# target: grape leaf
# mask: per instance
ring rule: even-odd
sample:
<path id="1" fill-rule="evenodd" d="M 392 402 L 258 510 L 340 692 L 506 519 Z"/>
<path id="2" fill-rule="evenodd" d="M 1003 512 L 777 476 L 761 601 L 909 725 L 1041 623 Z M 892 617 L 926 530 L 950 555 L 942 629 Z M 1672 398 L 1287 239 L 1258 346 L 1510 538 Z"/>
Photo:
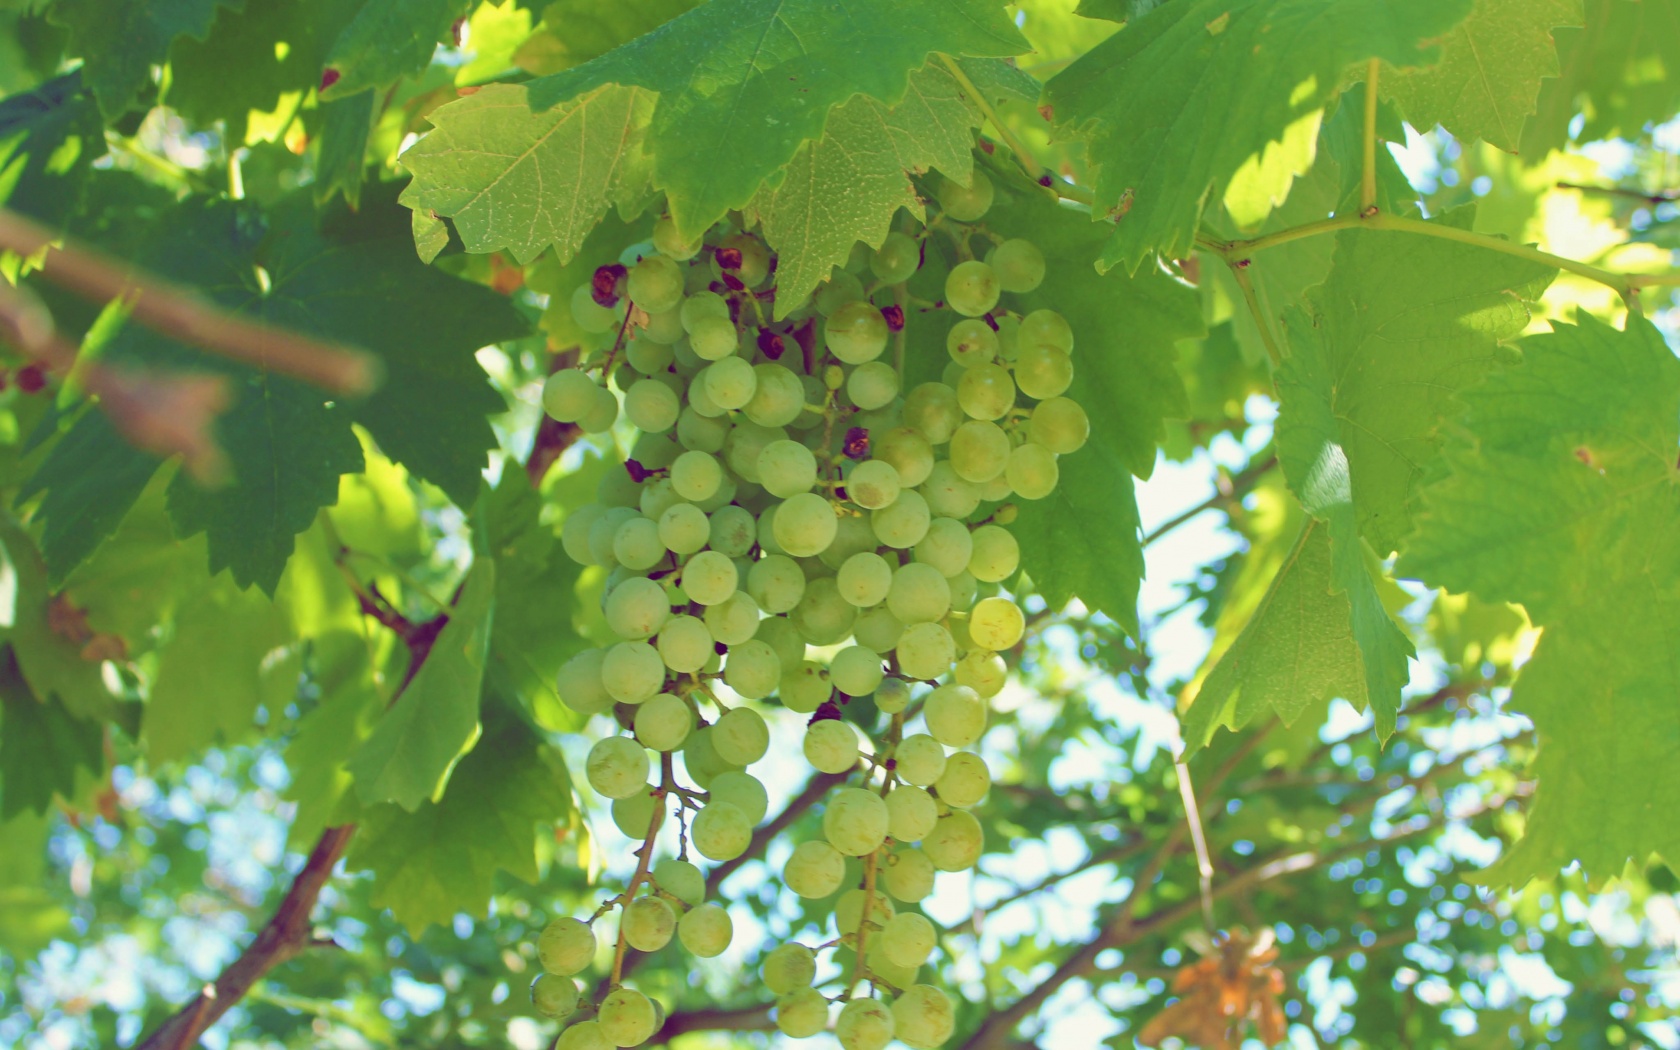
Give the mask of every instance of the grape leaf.
<path id="1" fill-rule="evenodd" d="M 25 679 L 12 644 L 0 642 L 0 820 L 9 821 L 25 810 L 43 815 L 51 808 L 55 795 L 69 799 L 74 795 L 78 768 L 96 774 L 103 769 L 103 733 L 100 721 L 80 719 L 55 698 L 39 698 Z"/>
<path id="2" fill-rule="evenodd" d="M 1587 0 L 1584 27 L 1560 28 L 1555 34 L 1560 74 L 1541 82 L 1536 119 L 1527 123 L 1521 147 L 1522 155 L 1537 158 L 1568 143 L 1572 118 L 1579 112 L 1585 116 L 1577 137 L 1581 141 L 1601 140 L 1620 134 L 1636 135 L 1648 124 L 1668 121 L 1680 106 L 1680 0 Z"/>
<path id="3" fill-rule="evenodd" d="M 428 799 L 435 801 L 442 793 L 456 762 L 478 741 L 480 695 L 485 671 L 495 593 L 495 565 L 492 559 L 478 559 L 468 573 L 451 614 L 413 678 L 348 763 L 358 797 L 365 806 L 390 801 L 412 812 Z"/>
<path id="4" fill-rule="evenodd" d="M 1680 694 L 1680 667 L 1673 642 L 1680 619 L 1680 495 L 1674 463 L 1680 443 L 1680 364 L 1655 326 L 1635 317 L 1619 332 L 1583 312 L 1578 327 L 1554 322 L 1554 331 L 1521 340 L 1523 363 L 1497 372 L 1459 396 L 1466 407 L 1465 426 L 1444 451 L 1448 473 L 1423 491 L 1418 526 L 1399 562 L 1399 571 L 1485 600 L 1519 602 L 1544 634 L 1533 659 L 1522 668 L 1509 704 L 1533 718 L 1540 743 L 1535 768 L 1538 785 L 1522 839 L 1485 877 L 1492 884 L 1517 886 L 1578 860 L 1596 882 L 1621 873 L 1629 859 L 1642 864 L 1653 851 L 1671 860 L 1680 856 L 1680 827 L 1671 817 L 1680 798 L 1680 767 L 1673 759 L 1674 697 Z"/>
<path id="5" fill-rule="evenodd" d="M 593 0 L 555 0 L 542 8 L 542 26 L 520 48 L 516 58 L 521 68 L 538 75 L 554 73 L 585 63 L 637 38 L 694 7 L 696 0 L 621 0 L 607 5 Z"/>
<path id="6" fill-rule="evenodd" d="M 1379 78 L 1380 90 L 1398 102 L 1412 124 L 1422 129 L 1439 125 L 1464 142 L 1479 139 L 1511 153 L 1518 149 L 1525 120 L 1534 113 L 1543 78 L 1557 77 L 1559 69 L 1552 29 L 1582 24 L 1582 0 L 1476 0 L 1469 16 L 1443 39 L 1441 63 L 1428 69 L 1383 69 Z"/>
<path id="7" fill-rule="evenodd" d="M 743 0 L 730 4 L 703 4 L 630 43 L 581 66 L 530 83 L 530 99 L 541 110 L 612 83 L 659 92 L 649 137 L 655 186 L 666 191 L 674 220 L 685 237 L 695 238 L 727 211 L 745 206 L 762 183 L 790 161 L 802 143 L 819 136 L 831 108 L 860 93 L 892 106 L 902 98 L 910 73 L 921 67 L 933 52 L 998 58 L 1019 53 L 1027 47 L 996 0 L 947 0 L 909 5 L 886 0 L 856 0 L 841 6 L 822 0 Z M 559 189 L 562 196 L 580 189 L 575 185 Z"/>
<path id="8" fill-rule="evenodd" d="M 505 249 L 521 264 L 532 260 L 552 244 L 561 260 L 569 259 L 609 206 L 638 199 L 645 189 L 647 177 L 641 132 L 653 101 L 646 91 L 610 85 L 537 114 L 530 111 L 528 86 L 493 84 L 429 114 L 435 129 L 402 155 L 402 162 L 415 177 L 400 199 L 411 208 L 452 218 L 466 248 L 474 253 Z"/>
<path id="9" fill-rule="evenodd" d="M 447 924 L 457 912 L 486 915 L 495 874 L 500 869 L 531 883 L 538 879 L 536 826 L 565 820 L 570 805 L 566 777 L 555 756 L 529 728 L 505 713 L 496 716 L 483 740 L 461 762 L 441 800 L 425 802 L 411 814 L 394 805 L 381 805 L 367 814 L 346 863 L 351 870 L 370 870 L 374 876 L 373 904 L 389 908 L 414 936 L 431 923 Z"/>
<path id="10" fill-rule="evenodd" d="M 42 557 L 27 533 L 12 515 L 0 513 L 0 638 L 8 641 L 16 650 L 20 671 L 33 694 L 44 701 L 62 703 L 73 717 L 94 721 L 110 715 L 112 699 L 103 682 L 99 661 L 85 659 L 78 644 L 53 628 L 52 595 Z"/>
<path id="11" fill-rule="evenodd" d="M 336 80 L 322 88 L 321 97 L 324 102 L 347 98 L 367 88 L 382 88 L 403 77 L 419 74 L 430 64 L 439 42 L 445 40 L 455 19 L 465 16 L 471 5 L 465 0 L 368 0 L 336 37 L 326 57 L 326 67 L 339 74 Z"/>
<path id="12" fill-rule="evenodd" d="M 314 198 L 318 204 L 324 204 L 340 191 L 351 208 L 358 205 L 366 163 L 366 152 L 373 118 L 376 91 L 370 90 L 322 103 L 323 126 L 318 136 L 319 147 Z"/>
<path id="13" fill-rule="evenodd" d="M 759 221 L 768 244 L 778 253 L 776 316 L 778 321 L 801 304 L 834 267 L 845 263 L 856 241 L 879 247 L 889 231 L 892 216 L 902 207 L 920 221 L 925 211 L 906 172 L 922 173 L 934 167 L 965 185 L 971 180 L 974 131 L 984 119 L 950 72 L 933 62 L 912 75 L 903 99 L 893 108 L 863 94 L 833 109 L 822 137 L 800 147 L 777 185 L 764 184 L 745 209 Z"/>
<path id="14" fill-rule="evenodd" d="M 34 90 L 0 100 L 0 204 L 53 226 L 62 223 L 78 205 L 93 160 L 104 154 L 103 125 L 92 97 L 83 90 L 79 71 L 52 79 Z"/>
<path id="15" fill-rule="evenodd" d="M 1292 127 L 1317 120 L 1341 87 L 1343 72 L 1353 63 L 1375 56 L 1402 68 L 1434 62 L 1440 50 L 1430 43 L 1460 21 L 1469 10 L 1469 0 L 1185 0 L 1152 9 L 1085 55 L 1046 84 L 1046 93 L 1059 125 L 1086 138 L 1094 167 L 1097 206 L 1120 220 L 1100 260 L 1104 269 L 1122 262 L 1133 273 L 1154 250 L 1173 258 L 1189 255 L 1205 203 L 1222 195 L 1239 170 L 1252 162 L 1296 172 L 1307 170 L 1314 138 L 1289 131 Z"/>
<path id="16" fill-rule="evenodd" d="M 333 631 L 312 640 L 309 674 L 320 693 L 314 707 L 300 721 L 285 749 L 285 761 L 292 778 L 282 795 L 297 806 L 287 838 L 294 847 L 306 847 L 327 826 L 344 822 L 344 808 L 355 805 L 351 795 L 354 780 L 345 765 L 374 729 L 385 706 L 375 679 L 369 640 L 354 631 Z"/>
<path id="17" fill-rule="evenodd" d="M 139 2 L 132 0 L 58 0 L 51 9 L 50 21 L 69 30 L 68 51 L 82 57 L 82 75 L 105 116 L 112 119 L 126 112 L 150 77 L 151 67 L 163 63 L 174 40 L 184 36 L 204 40 L 220 7 L 239 9 L 245 0 L 175 0 L 167 3 Z"/>
<path id="18" fill-rule="evenodd" d="M 1095 443 L 1059 458 L 1060 475 L 1056 489 L 1041 501 L 1020 501 L 1017 519 L 1009 526 L 1020 546 L 1022 567 L 1051 608 L 1060 608 L 1076 595 L 1090 608 L 1106 613 L 1134 637 L 1138 637 L 1137 598 L 1144 567 L 1134 483 L 1125 465 Z"/>

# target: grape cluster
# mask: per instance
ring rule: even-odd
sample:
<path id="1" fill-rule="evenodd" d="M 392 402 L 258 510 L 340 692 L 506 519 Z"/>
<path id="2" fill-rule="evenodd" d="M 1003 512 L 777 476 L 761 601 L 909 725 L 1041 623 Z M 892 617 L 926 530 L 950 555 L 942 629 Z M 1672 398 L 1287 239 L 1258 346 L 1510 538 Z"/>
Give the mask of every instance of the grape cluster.
<path id="1" fill-rule="evenodd" d="M 626 416 L 634 441 L 623 470 L 610 471 L 595 502 L 564 519 L 561 544 L 574 561 L 606 570 L 604 615 L 617 643 L 578 654 L 559 672 L 559 697 L 581 715 L 612 714 L 625 732 L 596 741 L 586 773 L 623 833 L 643 842 L 632 883 L 594 917 L 622 908 L 611 979 L 594 1017 L 567 1028 L 560 1050 L 639 1045 L 663 1024 L 660 1005 L 619 982 L 626 947 L 654 952 L 675 937 L 696 956 L 716 956 L 729 946 L 732 924 L 686 851 L 717 863 L 741 857 L 767 813 L 767 789 L 747 769 L 767 754 L 770 718 L 804 719 L 803 755 L 816 770 L 848 778 L 827 798 L 820 837 L 796 844 L 781 873 L 786 887 L 808 900 L 835 897 L 836 940 L 856 961 L 834 1028 L 845 1050 L 876 1050 L 894 1038 L 915 1049 L 941 1045 L 955 1024 L 951 1000 L 917 973 L 936 948 L 937 927 L 914 907 L 933 891 L 936 874 L 973 868 L 983 849 L 982 825 L 967 811 L 988 793 L 991 775 L 975 747 L 1026 625 L 1021 607 L 999 587 L 1018 571 L 1013 500 L 1044 498 L 1057 484 L 1057 458 L 1087 441 L 1087 414 L 1065 394 L 1073 379 L 1073 332 L 1057 312 L 1011 312 L 1004 296 L 1033 292 L 1045 278 L 1045 258 L 1028 240 L 998 238 L 977 224 L 992 206 L 993 185 L 980 173 L 968 187 L 946 180 L 937 191 L 939 219 L 855 251 L 807 301 L 773 319 L 775 259 L 762 240 L 738 224 L 720 223 L 699 243 L 684 243 L 668 219 L 572 293 L 571 314 L 585 331 L 618 334 L 610 347 L 548 378 L 542 401 L 549 416 L 599 434 Z M 832 1001 L 815 988 L 818 950 L 793 942 L 771 950 L 762 963 L 780 1031 L 801 1038 L 828 1028 Z M 547 1016 L 566 1017 L 580 1009 L 574 976 L 592 964 L 597 946 L 591 921 L 560 917 L 543 930 L 534 1002 Z M 902 390 L 907 323 L 947 327 L 944 379 Z M 936 248 L 954 256 L 940 303 L 913 300 L 906 286 Z M 861 697 L 888 719 L 872 740 L 847 709 Z M 653 861 L 660 829 L 676 806 L 679 855 Z M 863 979 L 892 1002 L 847 994 Z"/>

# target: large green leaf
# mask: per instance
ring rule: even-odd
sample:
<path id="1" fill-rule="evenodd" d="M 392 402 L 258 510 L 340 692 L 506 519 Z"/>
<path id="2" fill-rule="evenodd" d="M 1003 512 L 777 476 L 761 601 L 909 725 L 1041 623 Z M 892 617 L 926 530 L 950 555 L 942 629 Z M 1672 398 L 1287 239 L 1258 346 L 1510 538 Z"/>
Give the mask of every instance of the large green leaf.
<path id="1" fill-rule="evenodd" d="M 1637 135 L 1648 124 L 1666 122 L 1680 109 L 1680 0 L 1587 0 L 1584 27 L 1559 29 L 1555 35 L 1561 75 L 1542 82 L 1535 119 L 1528 124 L 1523 137 L 1522 153 L 1535 158 L 1570 141 L 1571 119 L 1579 112 L 1584 118 L 1577 137 L 1585 142 L 1622 134 Z"/>
<path id="2" fill-rule="evenodd" d="M 530 111 L 530 89 L 524 85 L 490 85 L 429 114 L 435 129 L 402 155 L 402 162 L 415 176 L 401 200 L 414 209 L 452 218 L 469 252 L 507 251 L 523 264 L 553 245 L 560 259 L 568 260 L 610 206 L 637 198 L 646 190 L 647 174 L 641 132 L 654 99 L 644 90 L 608 85 L 538 114 Z"/>
<path id="3" fill-rule="evenodd" d="M 557 756 L 527 726 L 504 713 L 474 750 L 462 760 L 441 800 L 425 802 L 412 814 L 394 805 L 383 805 L 366 814 L 346 866 L 373 871 L 373 903 L 388 908 L 415 936 L 431 923 L 447 924 L 459 911 L 482 917 L 486 912 L 495 875 L 499 869 L 531 883 L 537 880 L 537 826 L 564 820 L 570 805 L 568 783 Z"/>
<path id="4" fill-rule="evenodd" d="M 1107 614 L 1136 638 L 1139 630 L 1136 605 L 1144 568 L 1139 519 L 1132 479 L 1125 466 L 1100 446 L 1092 445 L 1059 458 L 1060 478 L 1054 493 L 1039 501 L 1021 501 L 1017 519 L 1009 526 L 1020 546 L 1022 567 L 1051 607 L 1062 606 L 1077 596 L 1089 607 Z"/>
<path id="5" fill-rule="evenodd" d="M 1181 0 L 1154 8 L 1092 50 L 1046 85 L 1057 123 L 1088 139 L 1098 207 L 1120 220 L 1101 261 L 1105 268 L 1121 262 L 1134 272 L 1153 251 L 1177 258 L 1189 255 L 1205 203 L 1220 196 L 1245 166 L 1258 166 L 1274 189 L 1288 187 L 1288 174 L 1306 171 L 1312 159 L 1314 134 L 1325 106 L 1341 89 L 1346 69 L 1373 56 L 1400 67 L 1426 65 L 1440 55 L 1433 43 L 1468 14 L 1470 0 Z"/>
<path id="6" fill-rule="evenodd" d="M 971 180 L 974 130 L 984 121 L 978 108 L 944 67 L 934 62 L 912 75 L 903 99 L 892 108 L 866 95 L 858 96 L 832 111 L 822 137 L 799 148 L 779 184 L 762 186 L 747 208 L 761 223 L 766 240 L 778 254 L 776 314 L 779 319 L 799 306 L 835 266 L 843 264 L 858 240 L 877 248 L 888 234 L 892 218 L 901 207 L 920 220 L 925 212 L 907 173 L 937 169 L 965 185 Z"/>
<path id="7" fill-rule="evenodd" d="M 1445 451 L 1449 474 L 1424 490 L 1419 525 L 1399 563 L 1400 571 L 1486 600 L 1520 602 L 1545 635 L 1512 692 L 1511 706 L 1533 718 L 1539 738 L 1538 785 L 1522 839 L 1487 878 L 1515 886 L 1578 861 L 1596 881 L 1619 874 L 1629 860 L 1642 864 L 1653 851 L 1672 861 L 1680 855 L 1680 765 L 1674 762 L 1676 697 L 1680 695 L 1680 651 L 1673 642 L 1680 622 L 1680 488 L 1674 467 L 1680 443 L 1680 363 L 1654 326 L 1635 317 L 1621 333 L 1583 313 L 1579 327 L 1554 323 L 1554 331 L 1522 340 L 1523 364 L 1496 373 L 1460 396 L 1467 407 L 1466 430 Z"/>
<path id="8" fill-rule="evenodd" d="M 495 564 L 490 558 L 476 561 L 463 583 L 460 596 L 424 660 L 398 698 L 348 763 L 358 798 L 365 806 L 390 801 L 410 811 L 440 796 L 455 765 L 480 736 L 479 706 L 486 665 L 495 593 Z"/>
<path id="9" fill-rule="evenodd" d="M 555 0 L 541 7 L 543 26 L 521 46 L 517 56 L 521 67 L 536 74 L 554 73 L 588 62 L 686 12 L 695 6 L 695 0 L 621 0 L 607 5 L 593 0 Z"/>
<path id="10" fill-rule="evenodd" d="M 314 707 L 301 719 L 284 752 L 291 780 L 283 795 L 297 806 L 287 837 L 294 848 L 306 848 L 325 827 L 345 821 L 345 810 L 355 807 L 351 794 L 355 778 L 345 766 L 378 723 L 385 704 L 374 671 L 371 640 L 354 631 L 336 631 L 312 640 L 309 667 L 310 680 L 320 691 Z"/>
<path id="11" fill-rule="evenodd" d="M 346 98 L 368 88 L 385 88 L 393 81 L 422 72 L 430 64 L 439 42 L 446 39 L 455 20 L 465 15 L 472 5 L 466 0 L 368 0 L 336 37 L 326 58 L 326 66 L 338 76 L 321 90 L 323 100 Z"/>
<path id="12" fill-rule="evenodd" d="M 78 204 L 92 162 L 105 153 L 102 122 L 92 97 L 82 88 L 81 73 L 71 73 L 51 80 L 34 90 L 0 100 L 0 205 L 54 225 L 64 221 Z"/>
<path id="13" fill-rule="evenodd" d="M 0 643 L 0 820 L 9 821 L 26 810 L 42 815 L 51 808 L 54 797 L 73 798 L 78 768 L 96 774 L 104 767 L 102 724 L 96 720 L 78 718 L 57 698 L 37 696 L 23 675 L 11 643 Z"/>
<path id="14" fill-rule="evenodd" d="M 154 65 L 162 65 L 174 40 L 184 36 L 204 40 L 220 7 L 239 9 L 245 0 L 87 0 L 58 0 L 51 9 L 51 20 L 69 30 L 68 51 L 82 57 L 82 74 L 105 115 L 112 119 L 126 111 L 149 78 Z"/>
<path id="15" fill-rule="evenodd" d="M 831 108 L 861 92 L 891 106 L 902 98 L 910 75 L 934 53 L 1002 57 L 1019 53 L 1027 47 L 996 0 L 939 0 L 907 5 L 889 0 L 856 0 L 840 6 L 824 0 L 742 0 L 726 4 L 704 4 L 626 45 L 581 66 L 531 82 L 531 101 L 539 110 L 582 96 L 606 84 L 642 87 L 660 93 L 649 136 L 655 186 L 667 192 L 673 217 L 686 236 L 697 236 L 728 210 L 745 206 L 762 183 L 790 161 L 801 144 L 820 135 Z M 563 196 L 583 188 L 572 184 L 559 190 Z"/>
<path id="16" fill-rule="evenodd" d="M 1512 153 L 1518 149 L 1526 119 L 1534 113 L 1543 78 L 1557 77 L 1559 69 L 1552 29 L 1582 24 L 1582 0 L 1476 0 L 1470 16 L 1443 39 L 1441 62 L 1432 68 L 1407 70 L 1383 69 L 1379 79 L 1382 92 L 1396 99 L 1413 125 L 1426 129 L 1438 124 L 1463 141 L 1481 140 Z"/>

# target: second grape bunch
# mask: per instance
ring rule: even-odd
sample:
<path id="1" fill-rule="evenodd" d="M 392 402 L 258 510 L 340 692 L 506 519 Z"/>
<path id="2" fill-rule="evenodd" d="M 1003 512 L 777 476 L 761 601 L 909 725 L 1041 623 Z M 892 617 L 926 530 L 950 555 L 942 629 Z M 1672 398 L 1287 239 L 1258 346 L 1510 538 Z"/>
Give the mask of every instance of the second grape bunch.
<path id="1" fill-rule="evenodd" d="M 803 757 L 819 772 L 844 777 L 825 801 L 820 835 L 793 844 L 780 871 L 785 888 L 809 900 L 833 900 L 833 928 L 815 944 L 783 943 L 761 956 L 780 1031 L 801 1038 L 833 1026 L 844 1050 L 879 1050 L 894 1038 L 918 1050 L 940 1046 L 952 1033 L 956 1014 L 947 992 L 918 978 L 940 935 L 919 905 L 934 892 L 937 874 L 972 869 L 983 852 L 982 826 L 968 810 L 986 796 L 992 778 L 976 748 L 1027 623 L 1003 585 L 1019 571 L 1013 500 L 1044 498 L 1057 484 L 1057 457 L 1081 448 L 1090 433 L 1086 412 L 1066 394 L 1073 381 L 1074 332 L 1055 311 L 1010 309 L 1011 296 L 1032 294 L 1046 277 L 1043 255 L 1029 241 L 996 237 L 981 222 L 993 206 L 993 185 L 979 172 L 968 186 L 944 180 L 929 224 L 894 231 L 873 251 L 862 244 L 808 300 L 776 317 L 774 254 L 742 222 L 724 223 L 686 244 L 668 219 L 570 293 L 573 320 L 613 342 L 546 382 L 543 407 L 553 418 L 604 434 L 625 418 L 629 457 L 600 486 L 597 500 L 564 518 L 561 544 L 574 561 L 606 570 L 602 612 L 617 641 L 579 654 L 561 669 L 558 693 L 579 714 L 611 716 L 619 732 L 594 742 L 585 772 L 624 834 L 641 842 L 630 883 L 591 917 L 555 919 L 542 934 L 534 1002 L 549 1017 L 582 1017 L 561 1034 L 560 1050 L 638 1046 L 664 1024 L 664 1006 L 624 983 L 628 951 L 658 951 L 674 938 L 701 958 L 727 950 L 734 926 L 688 853 L 721 865 L 745 855 L 768 811 L 769 792 L 748 770 L 768 754 L 772 720 L 801 720 Z M 904 388 L 907 325 L 940 326 L 946 351 L 942 380 Z M 601 1001 L 586 1004 L 574 979 L 607 951 L 593 927 L 612 911 L 620 915 Z M 915 300 L 906 287 L 934 252 L 952 260 L 938 303 Z M 818 990 L 824 955 L 841 976 Z"/>

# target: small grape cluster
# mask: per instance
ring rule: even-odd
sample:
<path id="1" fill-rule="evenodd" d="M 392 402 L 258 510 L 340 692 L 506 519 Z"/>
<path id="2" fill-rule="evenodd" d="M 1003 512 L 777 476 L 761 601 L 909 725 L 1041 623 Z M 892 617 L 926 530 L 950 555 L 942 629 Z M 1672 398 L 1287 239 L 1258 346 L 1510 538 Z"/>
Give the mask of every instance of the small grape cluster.
<path id="1" fill-rule="evenodd" d="M 804 304 L 773 321 L 775 258 L 761 239 L 737 223 L 720 223 L 699 243 L 685 244 L 668 218 L 572 294 L 571 315 L 584 331 L 618 334 L 611 346 L 548 378 L 542 400 L 549 416 L 599 434 L 626 416 L 635 434 L 626 469 L 610 471 L 594 503 L 568 514 L 560 538 L 572 560 L 605 569 L 604 619 L 619 641 L 575 656 L 559 673 L 559 697 L 579 714 L 612 714 L 627 732 L 598 740 L 587 758 L 587 782 L 612 802 L 613 821 L 641 845 L 631 884 L 588 922 L 560 917 L 542 931 L 533 997 L 542 1013 L 561 1018 L 579 1010 L 576 975 L 595 957 L 594 919 L 622 907 L 611 979 L 593 1018 L 567 1028 L 560 1050 L 639 1045 L 664 1023 L 659 1004 L 620 982 L 626 947 L 654 952 L 675 937 L 696 956 L 718 956 L 732 940 L 729 912 L 705 899 L 706 881 L 686 853 L 725 863 L 745 854 L 768 810 L 766 787 L 746 770 L 768 752 L 768 716 L 805 718 L 803 755 L 817 771 L 848 777 L 827 800 L 820 837 L 797 844 L 782 869 L 786 887 L 807 900 L 835 896 L 836 939 L 817 949 L 791 942 L 768 952 L 762 968 L 781 1032 L 801 1038 L 828 1028 L 832 1001 L 815 988 L 818 950 L 845 947 L 855 954 L 835 1030 L 845 1050 L 877 1050 L 895 1037 L 912 1048 L 939 1047 L 953 1032 L 954 1006 L 941 989 L 916 979 L 936 947 L 938 928 L 912 907 L 932 894 L 937 873 L 971 869 L 983 851 L 982 825 L 967 811 L 987 794 L 992 778 L 976 746 L 1026 625 L 1022 609 L 999 587 L 1018 571 L 1013 499 L 1042 499 L 1057 485 L 1057 458 L 1087 441 L 1088 416 L 1066 393 L 1073 379 L 1073 331 L 1057 312 L 1010 312 L 1001 297 L 1032 292 L 1045 278 L 1045 258 L 1028 240 L 998 238 L 977 223 L 992 207 L 993 185 L 977 172 L 971 185 L 940 184 L 937 219 L 858 250 Z M 939 324 L 951 313 L 944 380 L 901 390 L 908 323 Z M 955 259 L 939 303 L 913 300 L 907 285 L 946 236 Z M 872 741 L 847 712 L 862 697 L 888 719 Z M 654 862 L 656 839 L 675 802 L 679 855 Z M 865 980 L 893 1002 L 848 993 Z M 991 242 L 983 259 L 969 245 Z"/>

